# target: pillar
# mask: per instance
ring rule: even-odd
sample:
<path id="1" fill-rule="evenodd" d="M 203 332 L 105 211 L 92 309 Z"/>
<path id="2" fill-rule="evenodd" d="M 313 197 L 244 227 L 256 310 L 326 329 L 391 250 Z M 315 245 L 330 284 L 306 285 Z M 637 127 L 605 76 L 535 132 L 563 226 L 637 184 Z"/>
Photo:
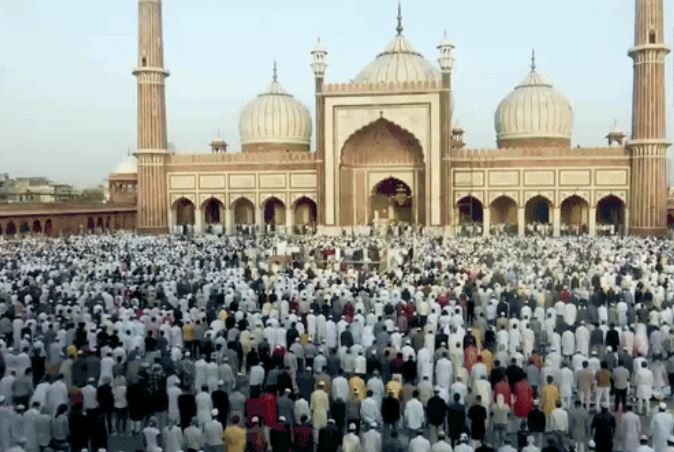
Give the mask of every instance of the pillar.
<path id="1" fill-rule="evenodd" d="M 625 206 L 624 213 L 624 229 L 623 234 L 627 236 L 630 232 L 629 225 L 630 227 L 630 220 L 629 209 Z"/>
<path id="2" fill-rule="evenodd" d="M 596 207 L 591 207 L 589 210 L 589 217 L 588 221 L 589 225 L 588 229 L 590 237 L 591 236 L 595 236 L 596 234 Z"/>
<path id="3" fill-rule="evenodd" d="M 483 230 L 483 236 L 486 236 L 485 237 L 490 235 L 490 225 L 491 221 L 490 217 L 491 215 L 490 209 L 483 209 L 483 226 L 482 224 Z"/>
<path id="4" fill-rule="evenodd" d="M 176 225 L 176 210 L 172 208 L 168 210 L 169 220 L 168 229 L 170 233 L 174 233 L 174 228 Z"/>
<path id="5" fill-rule="evenodd" d="M 661 236 L 667 234 L 667 151 L 671 143 L 667 140 L 666 127 L 666 58 L 671 49 L 665 43 L 665 34 L 663 0 L 636 0 L 634 45 L 627 54 L 633 59 L 633 80 L 632 135 L 628 146 L 631 156 L 630 207 L 632 211 L 630 228 L 633 234 Z"/>
<path id="6" fill-rule="evenodd" d="M 260 207 L 259 209 L 258 207 L 256 214 L 255 223 L 257 226 L 258 231 L 262 232 L 265 230 L 264 225 L 265 225 L 264 218 L 264 207 Z"/>
<path id="7" fill-rule="evenodd" d="M 164 67 L 162 20 L 162 0 L 139 0 L 139 27 L 138 64 L 133 73 L 137 80 L 138 141 L 137 146 L 137 227 L 140 232 L 167 232 L 169 219 L 166 174 L 166 165 L 168 158 L 168 148 L 165 93 L 165 80 L 170 74 Z"/>
<path id="8" fill-rule="evenodd" d="M 196 206 L 195 211 L 195 234 L 199 234 L 203 233 L 204 216 L 205 214 L 202 208 Z"/>
<path id="9" fill-rule="evenodd" d="M 232 232 L 233 215 L 233 211 L 226 205 L 224 208 L 224 222 L 225 234 L 228 234 Z"/>
<path id="10" fill-rule="evenodd" d="M 561 223 L 561 208 L 559 207 L 554 207 L 553 210 L 553 236 L 555 237 L 559 237 L 560 235 Z"/>
<path id="11" fill-rule="evenodd" d="M 525 219 L 525 208 L 521 207 L 522 208 L 518 208 L 518 219 L 517 217 L 518 235 L 520 236 L 524 236 L 525 234 L 525 226 L 526 228 Z"/>
<path id="12" fill-rule="evenodd" d="M 294 211 L 292 207 L 292 205 L 290 208 L 286 208 L 285 216 L 286 224 L 286 233 L 290 235 L 293 231 L 294 217 Z"/>

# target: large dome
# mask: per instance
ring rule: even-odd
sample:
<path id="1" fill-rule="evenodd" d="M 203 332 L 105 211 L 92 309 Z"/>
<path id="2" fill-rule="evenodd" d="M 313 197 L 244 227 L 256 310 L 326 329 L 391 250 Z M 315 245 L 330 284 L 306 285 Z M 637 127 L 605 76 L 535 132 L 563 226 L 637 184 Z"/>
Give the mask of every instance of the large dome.
<path id="1" fill-rule="evenodd" d="M 435 65 L 424 58 L 422 54 L 416 51 L 403 35 L 399 33 L 381 54 L 377 56 L 375 60 L 370 63 L 354 78 L 353 83 L 401 82 L 420 81 L 441 81 L 441 73 Z"/>
<path id="2" fill-rule="evenodd" d="M 408 82 L 427 81 L 441 81 L 442 77 L 440 71 L 435 65 L 424 58 L 422 54 L 416 51 L 408 40 L 403 35 L 402 16 L 399 4 L 398 11 L 397 35 L 384 50 L 353 79 L 354 83 Z"/>
<path id="3" fill-rule="evenodd" d="M 239 127 L 242 147 L 244 151 L 249 150 L 265 150 L 274 149 L 281 145 L 287 148 L 308 150 L 310 144 L 312 129 L 312 120 L 308 109 L 290 94 L 286 92 L 278 81 L 275 66 L 273 81 L 267 90 L 249 103 L 242 109 Z"/>
<path id="4" fill-rule="evenodd" d="M 573 112 L 569 101 L 564 94 L 557 90 L 536 71 L 535 63 L 532 63 L 532 70 L 527 76 L 499 105 L 495 115 L 495 124 L 498 147 L 557 146 L 570 146 L 573 123 Z"/>

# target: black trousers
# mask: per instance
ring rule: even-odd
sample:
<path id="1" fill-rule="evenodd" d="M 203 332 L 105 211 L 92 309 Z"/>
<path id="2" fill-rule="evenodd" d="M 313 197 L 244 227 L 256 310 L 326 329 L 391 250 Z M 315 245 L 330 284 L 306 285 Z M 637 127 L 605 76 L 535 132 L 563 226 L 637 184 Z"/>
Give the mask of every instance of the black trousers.
<path id="1" fill-rule="evenodd" d="M 614 410 L 617 411 L 620 404 L 622 403 L 623 408 L 625 407 L 627 399 L 627 389 L 615 389 L 615 395 Z"/>

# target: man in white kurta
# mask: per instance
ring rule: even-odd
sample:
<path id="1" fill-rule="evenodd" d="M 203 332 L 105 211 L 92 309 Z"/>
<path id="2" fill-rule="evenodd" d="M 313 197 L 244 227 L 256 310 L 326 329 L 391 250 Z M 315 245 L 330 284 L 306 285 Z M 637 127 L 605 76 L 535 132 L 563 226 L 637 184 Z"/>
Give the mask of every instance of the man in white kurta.
<path id="1" fill-rule="evenodd" d="M 638 409 L 639 413 L 642 413 L 645 405 L 646 414 L 650 414 L 650 401 L 653 390 L 653 374 L 651 370 L 647 368 L 647 364 L 644 360 L 640 369 L 637 370 L 635 377 L 636 393 L 638 401 Z"/>
<path id="2" fill-rule="evenodd" d="M 667 412 L 667 404 L 661 403 L 659 407 L 659 411 L 651 417 L 650 427 L 650 431 L 652 438 L 652 445 L 656 451 L 660 451 L 666 447 L 668 437 L 673 433 L 674 425 L 674 417 L 671 413 Z"/>

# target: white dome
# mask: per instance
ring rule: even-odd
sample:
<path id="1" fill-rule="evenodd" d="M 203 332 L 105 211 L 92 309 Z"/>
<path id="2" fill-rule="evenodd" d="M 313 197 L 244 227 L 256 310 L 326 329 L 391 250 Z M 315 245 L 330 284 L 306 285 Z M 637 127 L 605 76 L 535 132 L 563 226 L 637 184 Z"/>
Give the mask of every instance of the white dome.
<path id="1" fill-rule="evenodd" d="M 137 173 L 137 163 L 136 158 L 132 156 L 128 156 L 126 159 L 118 163 L 115 169 L 114 173 L 119 174 L 133 174 Z"/>
<path id="2" fill-rule="evenodd" d="M 495 125 L 498 141 L 535 139 L 570 140 L 572 135 L 573 119 L 573 112 L 569 101 L 564 94 L 557 90 L 536 72 L 535 64 L 532 64 L 532 70 L 528 75 L 499 105 L 495 115 Z"/>
<path id="3" fill-rule="evenodd" d="M 409 42 L 402 34 L 398 34 L 382 53 L 381 53 L 354 78 L 353 83 L 401 82 L 424 81 L 441 81 L 442 77 L 439 69 L 432 63 L 424 58 L 422 54 L 416 51 Z"/>
<path id="4" fill-rule="evenodd" d="M 312 120 L 308 109 L 291 95 L 284 90 L 278 81 L 275 69 L 273 81 L 267 90 L 249 103 L 242 109 L 239 127 L 242 145 L 257 143 L 268 143 L 306 145 L 310 144 L 312 129 Z"/>

